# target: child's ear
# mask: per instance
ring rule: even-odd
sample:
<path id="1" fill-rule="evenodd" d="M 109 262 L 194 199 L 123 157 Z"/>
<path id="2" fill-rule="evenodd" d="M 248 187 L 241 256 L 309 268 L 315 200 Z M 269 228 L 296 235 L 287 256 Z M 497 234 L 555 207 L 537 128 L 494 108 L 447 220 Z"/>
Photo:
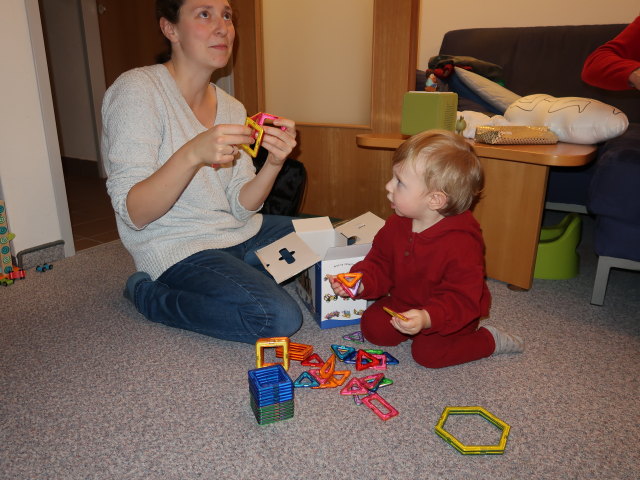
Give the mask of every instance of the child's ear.
<path id="1" fill-rule="evenodd" d="M 437 191 L 430 194 L 429 204 L 432 210 L 439 210 L 445 207 L 447 203 L 448 199 L 447 195 L 441 191 Z"/>

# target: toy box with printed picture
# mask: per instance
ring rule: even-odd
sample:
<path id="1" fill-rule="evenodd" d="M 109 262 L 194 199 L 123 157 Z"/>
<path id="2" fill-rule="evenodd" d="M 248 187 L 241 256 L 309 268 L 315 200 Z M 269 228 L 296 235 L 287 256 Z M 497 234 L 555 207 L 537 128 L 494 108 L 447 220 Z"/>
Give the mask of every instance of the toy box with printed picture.
<path id="1" fill-rule="evenodd" d="M 343 298 L 334 293 L 327 276 L 348 272 L 352 265 L 363 259 L 370 248 L 370 244 L 364 245 L 355 245 L 347 247 L 339 247 L 332 249 L 332 253 L 339 257 L 334 259 L 329 256 L 322 261 L 317 263 L 302 274 L 297 283 L 296 288 L 300 297 L 314 316 L 320 327 L 324 329 L 356 324 L 360 322 L 361 317 L 368 304 L 367 300 L 361 299 Z"/>
<path id="2" fill-rule="evenodd" d="M 352 265 L 363 259 L 370 249 L 374 236 L 384 224 L 384 220 L 370 212 L 368 212 L 335 228 L 328 217 L 309 218 L 293 220 L 295 232 L 288 235 L 256 252 L 260 260 L 276 281 L 280 283 L 302 272 L 296 286 L 298 293 L 322 329 L 357 324 L 367 306 L 367 300 L 344 299 L 335 295 L 326 276 L 348 272 Z"/>

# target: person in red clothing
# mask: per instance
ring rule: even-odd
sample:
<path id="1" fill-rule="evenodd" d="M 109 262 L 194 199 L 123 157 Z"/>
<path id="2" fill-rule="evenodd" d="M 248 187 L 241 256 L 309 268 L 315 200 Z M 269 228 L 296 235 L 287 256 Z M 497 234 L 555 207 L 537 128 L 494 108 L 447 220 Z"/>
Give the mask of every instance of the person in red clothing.
<path id="1" fill-rule="evenodd" d="M 484 243 L 480 227 L 469 209 L 480 193 L 483 179 L 482 166 L 472 147 L 460 136 L 444 130 L 429 130 L 411 137 L 398 148 L 393 157 L 393 176 L 386 186 L 388 198 L 395 213 L 390 216 L 375 237 L 370 251 L 363 260 L 353 265 L 350 271 L 363 273 L 355 298 L 377 299 L 363 314 L 361 324 L 362 335 L 375 345 L 394 346 L 411 338 L 413 359 L 425 367 L 438 368 L 465 363 L 499 353 L 521 353 L 524 349 L 524 341 L 493 326 L 479 327 L 480 320 L 489 314 L 491 296 L 485 280 Z M 335 293 L 345 297 L 349 295 L 337 278 L 332 276 L 329 280 Z M 404 319 L 389 315 L 383 307 L 401 314 Z"/>
<path id="2" fill-rule="evenodd" d="M 581 77 L 584 82 L 597 87 L 609 90 L 619 90 L 640 89 L 640 15 L 622 31 L 618 36 L 599 47 L 587 57 L 584 64 Z"/>

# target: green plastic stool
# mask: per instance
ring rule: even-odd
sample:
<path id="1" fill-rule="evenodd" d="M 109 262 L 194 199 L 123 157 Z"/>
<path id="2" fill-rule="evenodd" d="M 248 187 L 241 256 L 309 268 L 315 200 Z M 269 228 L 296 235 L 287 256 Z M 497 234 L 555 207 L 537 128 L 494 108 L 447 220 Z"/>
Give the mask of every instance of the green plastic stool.
<path id="1" fill-rule="evenodd" d="M 579 256 L 576 250 L 581 238 L 581 217 L 575 213 L 571 213 L 563 218 L 561 222 L 556 225 L 541 228 L 534 274 L 534 278 L 541 279 L 567 279 L 575 277 L 579 271 Z"/>

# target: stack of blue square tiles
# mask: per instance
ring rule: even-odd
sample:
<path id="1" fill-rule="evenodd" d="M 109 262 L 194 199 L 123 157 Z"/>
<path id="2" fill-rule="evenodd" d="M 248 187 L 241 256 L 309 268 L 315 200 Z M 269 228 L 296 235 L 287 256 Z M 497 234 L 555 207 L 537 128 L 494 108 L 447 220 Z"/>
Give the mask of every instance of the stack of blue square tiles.
<path id="1" fill-rule="evenodd" d="M 262 425 L 287 419 L 293 417 L 294 411 L 294 389 L 292 380 L 284 369 L 281 364 L 278 364 L 248 371 L 249 388 L 251 396 L 251 407 L 258 423 Z"/>

